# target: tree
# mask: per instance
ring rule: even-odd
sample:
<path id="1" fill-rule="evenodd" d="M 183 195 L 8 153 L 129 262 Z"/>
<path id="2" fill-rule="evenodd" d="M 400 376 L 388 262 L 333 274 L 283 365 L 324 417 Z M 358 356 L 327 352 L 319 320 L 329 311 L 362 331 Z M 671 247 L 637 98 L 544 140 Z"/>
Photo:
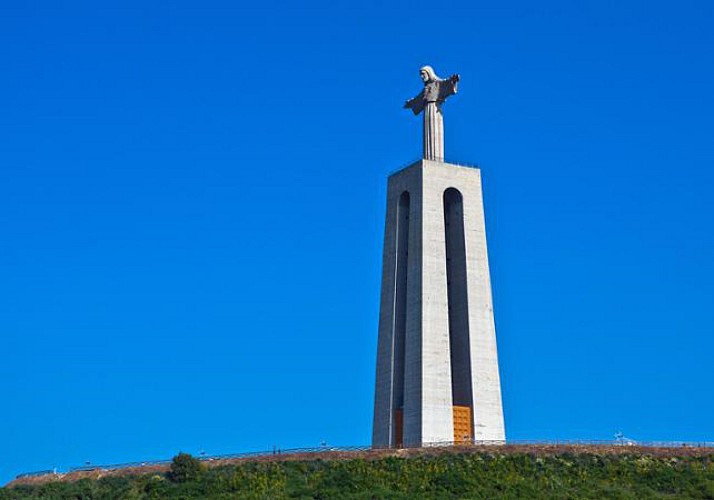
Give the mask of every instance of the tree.
<path id="1" fill-rule="evenodd" d="M 203 464 L 198 459 L 187 453 L 180 453 L 173 458 L 168 475 L 169 479 L 174 482 L 184 482 L 194 480 L 198 478 L 204 469 Z"/>

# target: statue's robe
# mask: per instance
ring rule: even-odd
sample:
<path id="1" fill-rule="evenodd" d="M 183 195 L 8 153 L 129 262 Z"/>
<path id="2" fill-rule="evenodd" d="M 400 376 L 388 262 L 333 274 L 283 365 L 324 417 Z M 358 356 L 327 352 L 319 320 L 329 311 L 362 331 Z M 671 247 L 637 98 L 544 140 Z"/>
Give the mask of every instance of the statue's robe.
<path id="1" fill-rule="evenodd" d="M 458 81 L 455 75 L 448 79 L 442 80 L 434 80 L 426 83 L 422 91 L 415 97 L 406 102 L 404 107 L 412 109 L 413 113 L 417 115 L 423 111 L 427 103 L 433 102 L 439 104 L 443 103 L 449 96 L 457 92 Z"/>

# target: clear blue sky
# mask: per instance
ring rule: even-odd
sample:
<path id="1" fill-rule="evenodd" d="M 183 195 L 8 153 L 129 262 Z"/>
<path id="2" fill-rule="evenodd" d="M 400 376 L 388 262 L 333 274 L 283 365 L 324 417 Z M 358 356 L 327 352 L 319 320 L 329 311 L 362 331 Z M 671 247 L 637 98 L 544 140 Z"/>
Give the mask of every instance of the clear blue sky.
<path id="1" fill-rule="evenodd" d="M 609 439 L 618 430 L 637 440 L 714 440 L 714 84 L 714 3 L 707 1 L 395 2 L 239 2 L 219 1 L 154 3 L 121 0 L 102 2 L 4 2 L 0 17 L 0 483 L 26 470 L 171 457 L 177 451 L 217 453 L 283 447 L 370 442 L 386 176 L 420 155 L 420 120 L 400 106 L 421 88 L 417 68 L 430 63 L 441 74 L 461 73 L 460 93 L 445 105 L 447 157 L 482 166 L 507 432 L 509 439 Z"/>

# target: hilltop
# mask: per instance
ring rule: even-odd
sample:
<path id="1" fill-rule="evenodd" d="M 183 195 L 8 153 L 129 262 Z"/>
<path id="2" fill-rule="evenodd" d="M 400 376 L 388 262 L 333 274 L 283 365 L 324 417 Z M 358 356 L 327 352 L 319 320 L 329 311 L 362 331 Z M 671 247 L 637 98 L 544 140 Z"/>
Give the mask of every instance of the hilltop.
<path id="1" fill-rule="evenodd" d="M 195 474 L 180 480 L 169 474 L 169 466 L 161 465 L 108 471 L 99 469 L 57 476 L 51 475 L 17 480 L 0 490 L 0 499 L 66 498 L 107 499 L 199 498 L 204 499 L 248 498 L 359 499 L 387 498 L 402 499 L 425 498 L 638 498 L 683 498 L 714 499 L 714 451 L 710 448 L 662 448 L 615 446 L 505 446 L 439 449 L 381 450 L 363 452 L 327 452 L 316 454 L 282 456 L 272 455 L 248 459 L 222 460 L 202 464 Z"/>

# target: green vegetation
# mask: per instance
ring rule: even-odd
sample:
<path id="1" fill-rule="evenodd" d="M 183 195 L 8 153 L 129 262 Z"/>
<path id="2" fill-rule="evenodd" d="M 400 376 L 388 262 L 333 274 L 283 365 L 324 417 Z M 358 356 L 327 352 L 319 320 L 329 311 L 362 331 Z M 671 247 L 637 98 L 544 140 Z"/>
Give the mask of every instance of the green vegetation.
<path id="1" fill-rule="evenodd" d="M 249 463 L 211 468 L 196 467 L 193 457 L 176 457 L 173 468 L 179 469 L 166 475 L 108 477 L 94 481 L 58 482 L 34 486 L 22 486 L 0 489 L 0 499 L 204 499 L 438 499 L 604 499 L 690 498 L 695 499 L 714 499 L 714 454 L 703 456 L 662 457 L 643 454 L 598 455 L 590 453 L 541 456 L 521 453 L 447 453 L 439 455 L 404 458 L 292 461 Z"/>
<path id="2" fill-rule="evenodd" d="M 174 482 L 180 483 L 199 480 L 205 467 L 200 461 L 189 454 L 185 453 L 180 453 L 173 458 L 169 471 L 167 475 L 168 479 Z"/>

